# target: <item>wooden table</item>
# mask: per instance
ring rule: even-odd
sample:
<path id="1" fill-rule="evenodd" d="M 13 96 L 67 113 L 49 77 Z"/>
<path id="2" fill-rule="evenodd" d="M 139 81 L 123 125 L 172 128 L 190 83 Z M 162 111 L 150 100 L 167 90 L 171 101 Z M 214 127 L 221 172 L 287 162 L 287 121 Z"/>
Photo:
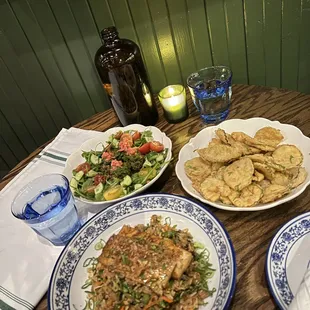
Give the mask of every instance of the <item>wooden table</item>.
<path id="1" fill-rule="evenodd" d="M 310 210 L 310 191 L 308 188 L 304 193 L 294 200 L 281 206 L 260 212 L 230 212 L 208 207 L 222 221 L 231 237 L 236 252 L 237 266 L 237 284 L 234 298 L 231 305 L 231 309 L 276 309 L 276 305 L 270 295 L 265 277 L 265 262 L 266 252 L 271 239 L 279 227 L 292 218 L 302 213 Z M 301 129 L 305 135 L 310 136 L 310 97 L 297 92 L 257 86 L 234 85 L 233 92 L 232 108 L 228 118 L 238 118 L 245 119 L 253 117 L 262 117 L 294 125 Z M 188 95 L 190 116 L 187 120 L 179 124 L 169 124 L 164 120 L 161 109 L 159 121 L 156 126 L 166 133 L 172 139 L 174 161 L 159 180 L 150 190 L 154 191 L 160 191 L 188 196 L 181 186 L 174 172 L 174 168 L 180 149 L 189 139 L 197 134 L 205 126 L 201 121 Z M 105 112 L 97 114 L 85 121 L 80 123 L 75 127 L 101 131 L 120 124 L 111 109 Z M 1 189 L 37 155 L 44 146 L 41 147 L 18 165 L 4 178 L 0 184 Z M 47 309 L 46 295 L 36 309 Z"/>

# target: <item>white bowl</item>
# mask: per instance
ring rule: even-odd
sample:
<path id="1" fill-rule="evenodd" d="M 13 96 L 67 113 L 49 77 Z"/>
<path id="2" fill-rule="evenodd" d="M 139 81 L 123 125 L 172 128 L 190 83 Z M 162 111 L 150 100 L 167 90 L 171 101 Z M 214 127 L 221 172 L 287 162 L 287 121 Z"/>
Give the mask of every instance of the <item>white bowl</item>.
<path id="1" fill-rule="evenodd" d="M 304 135 L 298 128 L 292 125 L 284 124 L 277 121 L 272 121 L 262 118 L 252 118 L 247 120 L 237 119 L 227 120 L 216 126 L 208 127 L 202 130 L 181 149 L 176 167 L 176 173 L 184 189 L 187 193 L 205 203 L 217 208 L 230 211 L 258 211 L 274 207 L 294 199 L 302 193 L 310 183 L 310 139 Z M 284 139 L 281 144 L 295 144 L 301 151 L 303 153 L 304 159 L 302 166 L 304 166 L 308 173 L 307 178 L 304 183 L 296 188 L 287 195 L 273 202 L 263 204 L 259 204 L 253 207 L 243 208 L 226 205 L 220 202 L 212 202 L 203 198 L 192 186 L 192 182 L 187 176 L 184 169 L 185 162 L 190 159 L 198 156 L 195 150 L 207 146 L 211 139 L 215 137 L 215 132 L 219 127 L 229 133 L 236 131 L 241 131 L 253 137 L 258 129 L 268 126 L 281 130 Z"/>
<path id="2" fill-rule="evenodd" d="M 151 126 L 147 127 L 139 124 L 134 124 L 124 127 L 117 127 L 111 128 L 96 137 L 85 142 L 74 152 L 68 157 L 63 173 L 70 181 L 72 177 L 72 172 L 77 166 L 86 161 L 82 156 L 82 151 L 87 151 L 94 150 L 99 143 L 105 143 L 111 135 L 116 133 L 121 130 L 123 131 L 130 130 L 137 130 L 141 132 L 147 130 L 145 129 L 152 131 L 153 136 L 154 140 L 158 141 L 163 143 L 164 147 L 168 149 L 166 161 L 170 161 L 172 154 L 171 152 L 172 148 L 172 144 L 171 139 L 167 137 L 165 133 L 161 132 L 158 128 Z M 165 164 L 161 169 L 155 178 L 141 188 L 123 197 L 116 199 L 108 201 L 92 201 L 85 199 L 81 197 L 75 197 L 75 200 L 82 202 L 83 204 L 89 207 L 89 211 L 93 210 L 97 212 L 110 205 L 138 194 L 144 191 L 156 182 L 168 165 L 169 164 Z"/>

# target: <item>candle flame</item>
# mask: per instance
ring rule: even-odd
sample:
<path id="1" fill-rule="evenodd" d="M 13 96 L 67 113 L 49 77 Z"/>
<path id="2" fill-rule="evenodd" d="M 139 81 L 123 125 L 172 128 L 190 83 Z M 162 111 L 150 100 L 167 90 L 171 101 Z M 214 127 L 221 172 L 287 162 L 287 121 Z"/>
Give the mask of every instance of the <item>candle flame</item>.
<path id="1" fill-rule="evenodd" d="M 172 97 L 174 94 L 174 89 L 170 86 L 169 85 L 168 90 L 169 93 Z"/>

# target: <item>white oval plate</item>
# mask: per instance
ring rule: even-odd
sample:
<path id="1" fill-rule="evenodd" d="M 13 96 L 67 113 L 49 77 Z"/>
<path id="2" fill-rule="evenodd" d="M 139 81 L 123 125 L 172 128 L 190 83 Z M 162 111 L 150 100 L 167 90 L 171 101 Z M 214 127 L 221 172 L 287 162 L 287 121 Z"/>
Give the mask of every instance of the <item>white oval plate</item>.
<path id="1" fill-rule="evenodd" d="M 305 274 L 310 262 L 310 211 L 294 218 L 284 225 L 277 233 L 272 240 L 269 248 L 266 260 L 266 275 L 269 287 L 274 298 L 280 309 L 288 309 L 289 304 L 291 303 Z"/>
<path id="2" fill-rule="evenodd" d="M 99 143 L 105 143 L 111 135 L 116 133 L 121 130 L 123 131 L 130 130 L 137 130 L 141 132 L 148 130 L 152 131 L 153 136 L 154 140 L 161 142 L 168 150 L 166 161 L 170 161 L 172 154 L 171 152 L 172 148 L 172 144 L 171 139 L 167 137 L 165 133 L 161 132 L 158 128 L 151 126 L 146 127 L 142 125 L 138 124 L 134 124 L 124 127 L 115 127 L 108 130 L 104 132 L 96 137 L 85 142 L 74 152 L 68 157 L 63 173 L 70 181 L 72 177 L 72 172 L 77 166 L 86 160 L 82 157 L 82 151 L 89 151 L 92 149 L 94 150 Z M 144 191 L 149 187 L 156 182 L 156 180 L 160 177 L 168 164 L 164 165 L 155 178 L 141 188 L 123 197 L 114 200 L 108 201 L 92 201 L 85 199 L 81 197 L 75 197 L 76 200 L 80 201 L 84 204 L 91 206 L 96 206 L 105 207 L 112 204 L 138 194 Z"/>
<path id="3" fill-rule="evenodd" d="M 87 278 L 87 271 L 83 264 L 88 257 L 99 257 L 101 252 L 94 249 L 94 245 L 102 239 L 106 241 L 112 235 L 118 232 L 124 224 L 130 225 L 147 224 L 153 214 L 160 215 L 164 218 L 171 217 L 171 223 L 181 229 L 188 228 L 195 241 L 202 243 L 210 251 L 210 262 L 216 271 L 209 283 L 210 288 L 216 287 L 216 291 L 211 298 L 206 299 L 208 304 L 199 308 L 199 310 L 215 309 L 219 310 L 227 308 L 233 296 L 236 282 L 236 261 L 233 246 L 225 229 L 219 221 L 208 211 L 198 204 L 184 197 L 166 194 L 150 194 L 132 198 L 109 207 L 96 215 L 84 225 L 63 250 L 54 268 L 50 283 L 48 295 L 49 310 L 62 310 L 69 309 L 82 310 L 85 305 L 86 295 L 81 288 Z"/>
<path id="4" fill-rule="evenodd" d="M 252 118 L 247 120 L 237 119 L 232 119 L 223 122 L 217 126 L 208 127 L 202 130 L 181 149 L 176 167 L 176 174 L 184 189 L 187 193 L 205 203 L 217 208 L 230 211 L 260 211 L 274 207 L 294 199 L 302 193 L 310 183 L 310 138 L 306 137 L 297 127 L 290 125 L 281 123 L 277 121 L 272 121 L 262 118 Z M 211 139 L 215 137 L 215 132 L 219 127 L 229 133 L 236 131 L 241 131 L 253 137 L 258 129 L 268 126 L 279 129 L 284 137 L 282 144 L 295 144 L 301 151 L 303 153 L 304 159 L 302 166 L 306 168 L 308 175 L 304 183 L 292 191 L 287 195 L 276 201 L 264 204 L 259 204 L 253 207 L 245 208 L 236 207 L 227 205 L 220 202 L 212 202 L 203 198 L 192 186 L 192 182 L 187 176 L 184 169 L 185 162 L 190 159 L 199 156 L 195 151 L 196 149 L 206 147 L 211 140 Z"/>

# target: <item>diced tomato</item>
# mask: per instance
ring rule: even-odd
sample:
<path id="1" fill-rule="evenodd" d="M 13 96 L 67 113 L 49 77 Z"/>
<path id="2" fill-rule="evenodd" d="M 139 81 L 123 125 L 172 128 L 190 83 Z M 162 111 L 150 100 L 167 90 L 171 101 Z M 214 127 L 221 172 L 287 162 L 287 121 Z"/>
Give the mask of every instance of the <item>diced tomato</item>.
<path id="1" fill-rule="evenodd" d="M 133 140 L 132 136 L 128 133 L 124 133 L 124 135 L 123 133 L 120 139 L 119 147 L 119 151 L 125 151 L 129 148 L 133 146 Z"/>
<path id="2" fill-rule="evenodd" d="M 85 175 L 89 170 L 90 172 L 91 167 L 89 163 L 85 162 L 86 163 L 83 163 L 78 166 L 77 167 L 75 170 L 76 172 L 83 171 Z"/>
<path id="3" fill-rule="evenodd" d="M 140 139 L 141 135 L 142 134 L 138 131 L 135 131 L 133 135 L 132 136 L 133 141 L 135 141 L 139 139 Z"/>
<path id="4" fill-rule="evenodd" d="M 149 153 L 150 151 L 150 144 L 149 142 L 144 144 L 140 147 L 139 148 L 139 152 L 144 155 L 145 154 Z"/>
<path id="5" fill-rule="evenodd" d="M 123 162 L 121 161 L 116 160 L 112 160 L 111 163 L 112 170 L 116 170 L 115 169 L 122 166 L 123 164 Z"/>
<path id="6" fill-rule="evenodd" d="M 94 184 L 97 185 L 101 183 L 105 183 L 106 180 L 105 176 L 98 174 L 94 177 Z"/>
<path id="7" fill-rule="evenodd" d="M 137 153 L 138 148 L 136 147 L 132 147 L 134 148 L 128 148 L 126 152 L 128 155 L 133 155 Z"/>
<path id="8" fill-rule="evenodd" d="M 89 193 L 94 193 L 94 191 L 96 187 L 96 185 L 92 186 L 91 186 L 86 189 L 86 192 Z"/>
<path id="9" fill-rule="evenodd" d="M 133 144 L 133 140 L 132 136 L 128 133 L 123 133 L 120 139 L 120 141 L 127 141 L 130 146 L 134 145 Z"/>
<path id="10" fill-rule="evenodd" d="M 107 161 L 110 161 L 112 159 L 113 155 L 112 153 L 108 152 L 103 152 L 102 157 L 104 159 Z"/>
<path id="11" fill-rule="evenodd" d="M 164 145 L 161 143 L 157 141 L 153 141 L 151 142 L 150 143 L 150 150 L 156 152 L 160 152 L 164 150 Z"/>

